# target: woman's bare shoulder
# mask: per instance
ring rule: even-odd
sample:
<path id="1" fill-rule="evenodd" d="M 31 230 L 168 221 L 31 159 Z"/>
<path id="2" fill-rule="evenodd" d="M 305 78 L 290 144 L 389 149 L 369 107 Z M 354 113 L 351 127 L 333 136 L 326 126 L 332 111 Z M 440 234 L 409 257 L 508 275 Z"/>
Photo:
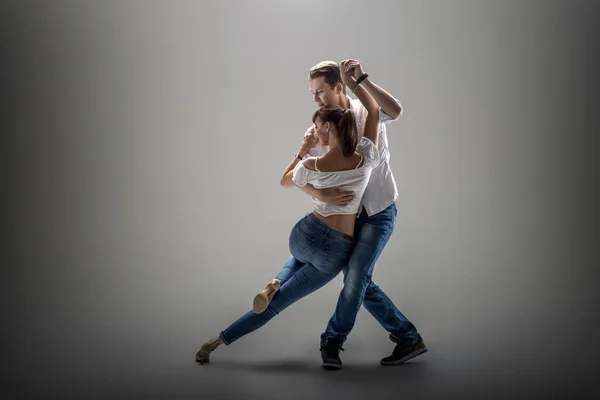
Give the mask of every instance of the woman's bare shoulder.
<path id="1" fill-rule="evenodd" d="M 302 161 L 304 167 L 310 170 L 316 171 L 315 165 L 316 157 L 310 157 Z"/>

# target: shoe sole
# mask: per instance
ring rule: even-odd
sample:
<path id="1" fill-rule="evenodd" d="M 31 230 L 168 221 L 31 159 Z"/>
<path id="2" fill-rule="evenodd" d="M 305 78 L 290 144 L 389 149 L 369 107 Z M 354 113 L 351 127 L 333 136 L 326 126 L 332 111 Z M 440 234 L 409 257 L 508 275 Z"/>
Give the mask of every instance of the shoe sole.
<path id="1" fill-rule="evenodd" d="M 424 347 L 415 351 L 411 353 L 398 360 L 390 361 L 380 361 L 381 365 L 399 365 L 424 353 L 427 352 L 427 349 L 428 348 Z"/>
<path id="2" fill-rule="evenodd" d="M 339 370 L 343 367 L 341 365 L 330 363 L 323 363 L 322 366 L 325 370 Z"/>
<path id="3" fill-rule="evenodd" d="M 255 313 L 259 314 L 265 311 L 269 303 L 268 297 L 264 294 L 262 293 L 258 293 L 255 297 L 253 301 L 253 309 Z"/>
<path id="4" fill-rule="evenodd" d="M 210 363 L 210 359 L 208 357 L 205 359 L 196 355 L 196 359 L 195 357 L 196 362 L 200 363 L 201 365 L 205 364 Z"/>

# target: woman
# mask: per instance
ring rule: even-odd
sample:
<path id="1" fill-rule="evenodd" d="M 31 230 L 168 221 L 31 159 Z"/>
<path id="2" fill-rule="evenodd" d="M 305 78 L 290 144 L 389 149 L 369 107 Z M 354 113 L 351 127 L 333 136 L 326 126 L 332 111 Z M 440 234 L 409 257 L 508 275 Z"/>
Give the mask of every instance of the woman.
<path id="1" fill-rule="evenodd" d="M 255 297 L 253 308 L 214 338 L 203 344 L 196 355 L 196 360 L 202 364 L 210 361 L 210 353 L 223 343 L 229 345 L 240 338 L 264 325 L 276 315 L 295 302 L 320 288 L 337 276 L 347 264 L 353 244 L 354 226 L 357 212 L 372 169 L 379 162 L 377 128 L 379 116 L 379 107 L 375 99 L 359 84 L 354 92 L 367 111 L 363 138 L 359 140 L 353 112 L 336 106 L 326 106 L 316 111 L 312 119 L 317 139 L 309 135 L 304 137 L 299 153 L 283 173 L 281 184 L 288 187 L 296 185 L 301 187 L 309 183 L 317 188 L 338 187 L 344 190 L 352 191 L 355 195 L 352 201 L 343 206 L 332 206 L 313 198 L 314 210 L 296 223 L 290 234 L 289 245 L 293 257 L 298 261 L 295 268 L 284 267 L 273 281 Z M 323 157 L 313 157 L 300 161 L 317 140 L 324 146 L 329 146 L 329 150 Z M 341 63 L 342 80 L 346 85 L 352 77 L 351 67 Z"/>

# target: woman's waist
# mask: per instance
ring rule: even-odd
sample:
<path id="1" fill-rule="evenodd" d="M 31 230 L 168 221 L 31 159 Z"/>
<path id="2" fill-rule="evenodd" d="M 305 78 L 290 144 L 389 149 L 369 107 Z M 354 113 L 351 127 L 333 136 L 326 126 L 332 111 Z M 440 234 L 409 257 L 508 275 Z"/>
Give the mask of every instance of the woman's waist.
<path id="1" fill-rule="evenodd" d="M 356 213 L 348 214 L 342 214 L 324 215 L 320 214 L 318 210 L 314 210 L 312 214 L 321 222 L 329 228 L 343 235 L 346 239 L 352 240 L 354 235 L 354 229 L 356 218 Z"/>

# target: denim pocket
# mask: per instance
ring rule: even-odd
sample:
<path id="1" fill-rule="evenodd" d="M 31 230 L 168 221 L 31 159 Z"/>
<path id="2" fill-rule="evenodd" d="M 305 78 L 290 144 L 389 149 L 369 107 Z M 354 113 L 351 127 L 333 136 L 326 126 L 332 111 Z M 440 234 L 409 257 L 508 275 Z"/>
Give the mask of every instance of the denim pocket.
<path id="1" fill-rule="evenodd" d="M 316 237 L 312 234 L 307 232 L 301 227 L 302 221 L 300 221 L 293 227 L 290 235 L 289 242 L 289 248 L 292 255 L 297 259 L 302 262 L 306 262 L 308 261 L 306 256 L 303 257 L 302 254 L 308 248 L 316 242 Z"/>

